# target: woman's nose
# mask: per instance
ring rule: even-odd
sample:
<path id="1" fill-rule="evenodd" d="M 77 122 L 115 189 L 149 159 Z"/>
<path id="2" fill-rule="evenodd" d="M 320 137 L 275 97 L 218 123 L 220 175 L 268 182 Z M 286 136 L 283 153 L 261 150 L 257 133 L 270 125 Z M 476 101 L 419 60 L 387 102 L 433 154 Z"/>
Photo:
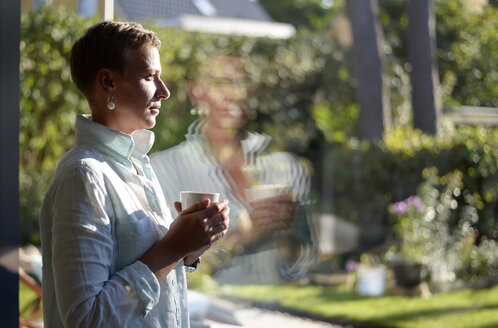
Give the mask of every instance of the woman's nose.
<path id="1" fill-rule="evenodd" d="M 170 96 L 170 92 L 169 90 L 163 81 L 159 78 L 158 81 L 158 87 L 156 91 L 156 97 L 160 99 L 168 99 Z"/>

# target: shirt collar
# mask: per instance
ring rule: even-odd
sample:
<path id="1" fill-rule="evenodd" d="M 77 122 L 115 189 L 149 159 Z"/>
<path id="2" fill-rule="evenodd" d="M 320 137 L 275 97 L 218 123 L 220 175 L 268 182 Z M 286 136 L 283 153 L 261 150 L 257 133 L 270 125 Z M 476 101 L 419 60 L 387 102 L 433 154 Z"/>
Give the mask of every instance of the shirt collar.
<path id="1" fill-rule="evenodd" d="M 103 153 L 129 159 L 132 154 L 138 157 L 144 156 L 151 148 L 154 142 L 154 133 L 147 130 L 138 130 L 134 132 L 132 136 L 92 121 L 91 115 L 86 115 L 78 114 L 76 122 L 76 144 L 81 146 L 90 145 L 96 148 Z"/>
<path id="2" fill-rule="evenodd" d="M 155 140 L 155 136 L 153 132 L 148 130 L 143 129 L 141 130 L 137 130 L 133 133 L 132 138 L 134 142 L 135 147 L 133 151 L 133 154 L 138 157 L 140 156 L 144 156 L 149 152 L 153 145 Z"/>
<path id="3" fill-rule="evenodd" d="M 245 138 L 241 140 L 242 148 L 245 156 L 245 160 L 247 164 L 254 164 L 257 156 L 262 152 L 267 149 L 272 139 L 269 135 L 265 133 L 251 132 L 248 131 Z M 187 141 L 193 142 L 197 142 L 205 144 L 205 139 L 203 131 L 205 127 L 204 123 L 200 120 L 196 120 L 188 127 L 188 131 L 185 137 Z"/>

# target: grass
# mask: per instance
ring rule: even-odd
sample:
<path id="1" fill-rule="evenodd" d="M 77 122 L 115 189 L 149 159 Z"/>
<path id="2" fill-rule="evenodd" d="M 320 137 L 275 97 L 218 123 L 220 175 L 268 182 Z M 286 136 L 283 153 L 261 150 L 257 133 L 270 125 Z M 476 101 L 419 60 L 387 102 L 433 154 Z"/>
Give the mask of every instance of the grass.
<path id="1" fill-rule="evenodd" d="M 19 309 L 24 309 L 25 307 L 36 299 L 37 295 L 36 293 L 25 285 L 23 284 L 19 284 Z M 28 319 L 28 314 L 27 314 L 23 316 L 23 319 Z"/>
<path id="2" fill-rule="evenodd" d="M 368 323 L 383 327 L 416 328 L 442 328 L 446 327 L 459 328 L 485 328 L 498 327 L 498 286 L 489 289 L 475 290 L 470 289 L 434 295 L 428 299 L 417 297 L 387 296 L 374 298 L 361 296 L 353 292 L 348 292 L 340 287 L 308 286 L 276 285 L 246 285 L 244 286 L 224 286 L 221 290 L 221 295 L 236 297 L 279 306 L 292 310 L 303 311 L 343 322 L 347 321 Z"/>

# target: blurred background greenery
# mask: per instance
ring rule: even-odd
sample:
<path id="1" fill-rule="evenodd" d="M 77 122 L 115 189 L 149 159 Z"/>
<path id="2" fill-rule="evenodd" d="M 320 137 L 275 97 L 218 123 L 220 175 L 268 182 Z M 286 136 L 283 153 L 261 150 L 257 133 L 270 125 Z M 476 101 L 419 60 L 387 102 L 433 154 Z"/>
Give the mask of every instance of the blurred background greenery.
<path id="1" fill-rule="evenodd" d="M 345 16 L 344 1 L 297 0 L 291 1 L 259 1 L 275 20 L 290 23 L 297 27 L 296 35 L 287 39 L 252 38 L 201 34 L 145 24 L 158 33 L 163 45 L 160 50 L 164 79 L 171 92 L 171 98 L 165 102 L 154 129 L 156 140 L 153 151 L 165 149 L 181 142 L 189 124 L 194 120 L 184 86 L 215 53 L 237 54 L 242 57 L 256 90 L 248 102 L 251 129 L 265 132 L 274 137 L 274 147 L 295 153 L 308 159 L 313 169 L 315 212 L 330 213 L 361 226 L 374 225 L 390 228 L 395 225 L 397 238 L 412 235 L 416 229 L 424 229 L 424 248 L 415 251 L 423 254 L 429 249 L 441 255 L 453 252 L 462 259 L 452 272 L 460 279 L 498 275 L 498 222 L 498 127 L 458 125 L 443 119 L 441 132 L 434 137 L 413 128 L 410 81 L 406 39 L 408 23 L 405 0 L 379 0 L 380 21 L 384 35 L 388 92 L 394 127 L 382 140 L 366 141 L 359 138 L 357 123 L 359 112 L 355 92 L 358 82 L 353 75 L 352 43 L 345 39 L 340 22 Z M 20 167 L 21 243 L 39 244 L 38 217 L 42 201 L 59 159 L 73 145 L 75 113 L 89 112 L 88 106 L 71 81 L 68 59 L 72 43 L 98 18 L 84 18 L 50 5 L 22 15 L 21 68 Z M 436 52 L 443 106 L 454 108 L 463 105 L 498 107 L 497 59 L 498 11 L 496 1 L 491 1 L 480 10 L 470 11 L 461 0 L 435 1 L 437 48 Z M 425 211 L 417 217 L 389 212 L 393 203 L 400 202 L 415 194 L 424 201 Z M 429 229 L 424 219 L 431 208 L 442 229 Z M 443 235 L 448 243 L 435 243 Z"/>

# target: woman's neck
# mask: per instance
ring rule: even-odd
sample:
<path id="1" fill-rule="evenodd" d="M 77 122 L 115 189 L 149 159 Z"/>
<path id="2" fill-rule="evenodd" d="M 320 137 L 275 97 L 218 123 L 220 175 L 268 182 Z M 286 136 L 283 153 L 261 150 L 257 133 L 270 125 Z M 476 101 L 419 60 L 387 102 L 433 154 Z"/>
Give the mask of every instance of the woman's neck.
<path id="1" fill-rule="evenodd" d="M 242 145 L 241 143 L 243 132 L 240 130 L 225 128 L 215 126 L 207 123 L 203 132 L 205 137 L 209 144 L 212 150 L 216 151 L 216 149 L 229 148 L 233 149 L 234 154 L 242 151 Z"/>
<path id="2" fill-rule="evenodd" d="M 244 189 L 249 185 L 248 175 L 244 172 L 245 161 L 244 154 L 241 142 L 243 134 L 243 131 L 229 131 L 225 129 L 213 129 L 212 127 L 206 126 L 204 134 L 212 155 L 221 166 L 229 179 L 228 180 L 234 192 L 243 199 L 245 199 L 245 193 Z"/>

